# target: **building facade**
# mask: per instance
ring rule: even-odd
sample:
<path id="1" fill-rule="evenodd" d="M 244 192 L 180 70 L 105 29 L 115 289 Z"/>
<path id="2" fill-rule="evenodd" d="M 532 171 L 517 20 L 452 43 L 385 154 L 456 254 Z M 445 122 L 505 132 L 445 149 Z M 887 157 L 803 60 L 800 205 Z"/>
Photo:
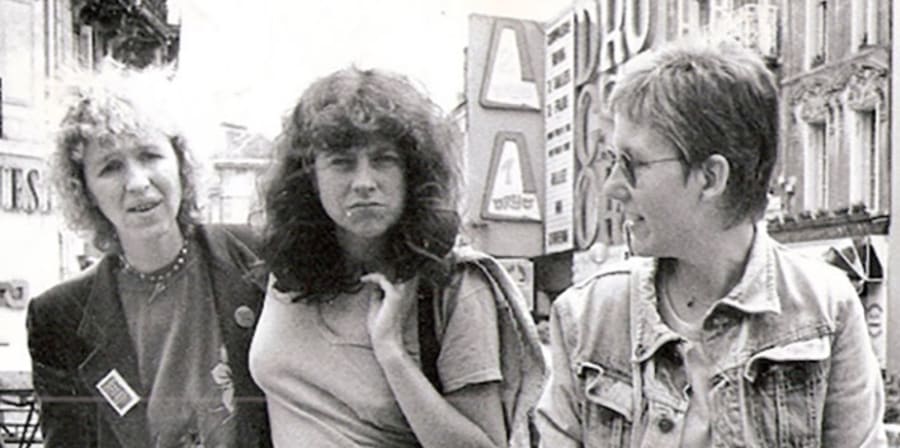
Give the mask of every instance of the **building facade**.
<path id="1" fill-rule="evenodd" d="M 768 217 L 770 233 L 778 240 L 815 257 L 824 257 L 846 270 L 856 286 L 864 305 L 874 346 L 882 366 L 886 368 L 888 295 L 886 265 L 890 239 L 888 234 L 891 205 L 890 69 L 891 33 L 890 24 L 891 2 L 887 0 L 805 0 L 781 2 L 781 109 L 780 148 L 782 157 L 777 168 Z"/>
<path id="2" fill-rule="evenodd" d="M 213 174 L 208 187 L 207 213 L 206 220 L 211 223 L 247 224 L 258 225 L 263 223 L 262 191 L 266 173 L 272 166 L 272 142 L 260 134 L 251 132 L 244 126 L 230 123 L 222 123 L 221 128 L 224 132 L 224 143 L 211 156 Z"/>

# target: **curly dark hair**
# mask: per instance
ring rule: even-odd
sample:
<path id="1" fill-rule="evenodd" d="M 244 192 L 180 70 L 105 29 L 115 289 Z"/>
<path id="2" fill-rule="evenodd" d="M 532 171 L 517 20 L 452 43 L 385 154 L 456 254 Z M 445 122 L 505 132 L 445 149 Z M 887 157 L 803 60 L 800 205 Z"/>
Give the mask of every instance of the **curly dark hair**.
<path id="1" fill-rule="evenodd" d="M 456 127 L 429 98 L 414 87 L 406 77 L 378 70 L 362 70 L 352 67 L 333 73 L 314 82 L 304 93 L 283 124 L 282 132 L 275 140 L 275 164 L 265 192 L 265 226 L 262 256 L 278 280 L 277 289 L 300 292 L 300 297 L 313 299 L 358 288 L 360 272 L 350 268 L 336 237 L 336 226 L 326 213 L 317 194 L 314 167 L 316 153 L 341 151 L 377 140 L 393 142 L 401 153 L 406 181 L 406 199 L 400 219 L 388 232 L 388 262 L 395 267 L 398 279 L 404 281 L 416 276 L 434 287 L 440 287 L 449 280 L 451 261 L 449 256 L 459 233 L 461 220 L 457 208 L 459 174 L 454 155 L 459 139 Z"/>
<path id="2" fill-rule="evenodd" d="M 88 235 L 99 251 L 114 253 L 121 251 L 115 228 L 91 198 L 84 175 L 84 152 L 92 145 L 114 142 L 116 136 L 144 136 L 153 131 L 162 132 L 171 145 L 177 158 L 182 189 L 182 201 L 176 219 L 185 237 L 191 233 L 198 220 L 199 211 L 197 186 L 195 177 L 196 167 L 183 130 L 172 118 L 171 97 L 175 94 L 169 83 L 169 73 L 165 67 L 152 67 L 139 71 L 107 63 L 96 73 L 76 73 L 60 99 L 62 116 L 56 132 L 56 146 L 50 158 L 52 179 L 63 214 L 71 229 Z"/>

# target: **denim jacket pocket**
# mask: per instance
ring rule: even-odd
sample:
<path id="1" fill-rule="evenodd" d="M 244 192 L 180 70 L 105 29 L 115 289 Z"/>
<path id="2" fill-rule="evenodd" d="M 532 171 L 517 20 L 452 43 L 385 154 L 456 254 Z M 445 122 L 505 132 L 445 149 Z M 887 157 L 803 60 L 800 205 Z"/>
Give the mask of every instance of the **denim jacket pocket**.
<path id="1" fill-rule="evenodd" d="M 820 435 L 830 362 L 831 346 L 829 337 L 817 337 L 764 350 L 752 356 L 748 361 L 744 370 L 746 401 L 746 410 L 755 438 L 762 447 L 817 447 L 821 445 Z"/>
<path id="2" fill-rule="evenodd" d="M 600 365 L 587 362 L 578 362 L 576 368 L 583 388 L 585 401 L 581 410 L 584 434 L 583 439 L 586 447 L 624 447 L 628 446 L 632 431 L 633 393 L 632 385 L 624 380 L 627 376 L 609 371 Z"/>

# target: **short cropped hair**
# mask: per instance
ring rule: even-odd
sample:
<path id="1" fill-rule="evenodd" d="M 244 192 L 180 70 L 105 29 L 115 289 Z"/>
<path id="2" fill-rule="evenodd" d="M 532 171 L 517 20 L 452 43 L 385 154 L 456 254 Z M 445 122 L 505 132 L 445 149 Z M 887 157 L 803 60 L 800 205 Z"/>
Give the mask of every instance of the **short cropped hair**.
<path id="1" fill-rule="evenodd" d="M 713 154 L 720 154 L 729 161 L 730 173 L 721 207 L 727 228 L 748 219 L 756 221 L 762 217 L 766 209 L 769 184 L 778 154 L 778 93 L 773 74 L 757 54 L 733 42 L 692 41 L 674 43 L 640 55 L 627 63 L 617 80 L 610 99 L 612 112 L 622 114 L 631 121 L 647 124 L 671 142 L 680 151 L 686 170 L 697 167 Z"/>
<path id="2" fill-rule="evenodd" d="M 60 101 L 64 109 L 57 130 L 55 149 L 51 156 L 52 180 L 65 219 L 73 230 L 87 234 L 96 248 L 105 252 L 121 252 L 115 227 L 101 211 L 88 190 L 84 169 L 85 151 L 92 145 L 109 144 L 122 136 L 142 138 L 156 131 L 162 133 L 172 145 L 177 158 L 182 189 L 182 200 L 177 216 L 178 224 L 185 235 L 190 233 L 197 221 L 198 203 L 195 173 L 195 163 L 180 125 L 173 120 L 174 112 L 168 70 L 160 67 L 152 67 L 140 71 L 124 67 L 107 60 L 96 73 L 71 73 L 67 84 L 62 88 Z"/>
<path id="3" fill-rule="evenodd" d="M 437 286 L 450 277 L 448 256 L 460 231 L 461 220 L 458 211 L 459 174 L 454 155 L 458 149 L 459 132 L 446 115 L 405 77 L 384 71 L 351 67 L 337 71 L 316 81 L 308 87 L 284 122 L 282 131 L 275 141 L 276 165 L 268 180 L 265 193 L 265 224 L 263 258 L 278 280 L 278 289 L 303 292 L 302 297 L 314 300 L 319 296 L 351 290 L 358 285 L 359 272 L 348 272 L 345 257 L 336 237 L 336 225 L 327 215 L 317 194 L 314 166 L 316 154 L 343 151 L 378 140 L 392 142 L 401 154 L 406 183 L 405 204 L 398 222 L 388 232 L 389 248 L 388 261 L 393 263 L 401 280 L 418 275 Z"/>

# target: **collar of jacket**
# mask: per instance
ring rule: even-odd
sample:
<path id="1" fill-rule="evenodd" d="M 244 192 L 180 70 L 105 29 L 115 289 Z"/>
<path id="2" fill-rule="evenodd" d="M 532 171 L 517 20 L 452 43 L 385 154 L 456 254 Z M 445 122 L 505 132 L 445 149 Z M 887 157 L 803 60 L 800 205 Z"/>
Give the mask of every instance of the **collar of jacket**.
<path id="1" fill-rule="evenodd" d="M 708 337 L 711 332 L 734 323 L 736 316 L 766 313 L 781 314 L 781 307 L 778 295 L 773 254 L 770 240 L 763 225 L 756 225 L 752 245 L 744 271 L 739 281 L 727 294 L 712 305 L 703 318 L 704 337 Z M 643 362 L 653 356 L 657 350 L 669 342 L 682 338 L 663 323 L 657 308 L 656 276 L 660 260 L 649 258 L 636 258 L 633 262 L 631 273 L 632 322 L 634 322 L 633 362 Z"/>

